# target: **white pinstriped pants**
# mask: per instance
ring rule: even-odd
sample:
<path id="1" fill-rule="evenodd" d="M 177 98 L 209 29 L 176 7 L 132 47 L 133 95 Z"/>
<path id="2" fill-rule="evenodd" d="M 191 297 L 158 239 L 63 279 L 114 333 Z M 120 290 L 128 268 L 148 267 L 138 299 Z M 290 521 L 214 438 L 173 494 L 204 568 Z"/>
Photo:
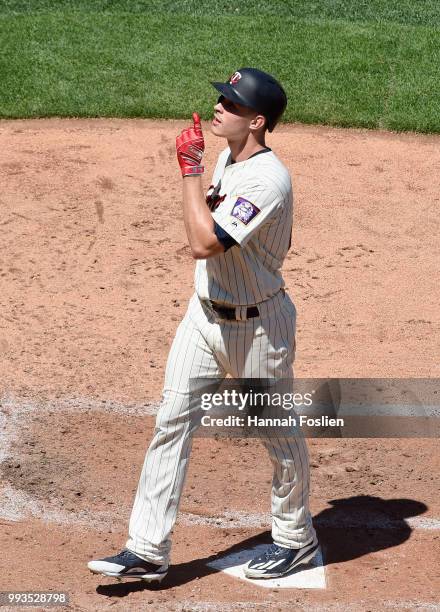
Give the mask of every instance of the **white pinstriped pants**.
<path id="1" fill-rule="evenodd" d="M 191 299 L 185 316 L 177 330 L 167 362 L 162 402 L 158 412 L 153 438 L 145 457 L 129 525 L 129 538 L 126 544 L 128 549 L 149 561 L 160 564 L 168 563 L 171 546 L 170 534 L 175 522 L 189 460 L 194 430 L 194 413 L 200 410 L 199 404 L 191 405 L 189 387 L 189 378 L 224 378 L 228 373 L 234 378 L 286 379 L 293 376 L 292 367 L 295 349 L 295 307 L 283 290 L 276 295 L 258 306 L 262 316 L 242 321 L 220 320 L 202 304 L 195 293 Z M 269 437 L 261 440 L 268 450 L 274 469 L 271 497 L 272 503 L 272 538 L 278 544 L 298 549 L 316 538 L 308 506 L 309 488 L 309 464 L 307 447 L 303 437 L 284 437 Z"/>

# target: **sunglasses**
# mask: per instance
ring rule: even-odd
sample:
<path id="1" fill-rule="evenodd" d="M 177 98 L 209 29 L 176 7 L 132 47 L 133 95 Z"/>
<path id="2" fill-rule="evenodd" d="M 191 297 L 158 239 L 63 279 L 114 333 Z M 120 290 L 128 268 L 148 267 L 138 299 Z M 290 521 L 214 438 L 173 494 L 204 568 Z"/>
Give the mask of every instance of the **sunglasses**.
<path id="1" fill-rule="evenodd" d="M 235 103 L 228 99 L 223 95 L 220 95 L 217 101 L 217 105 L 220 102 L 226 111 L 238 113 L 240 111 L 239 110 Z"/>

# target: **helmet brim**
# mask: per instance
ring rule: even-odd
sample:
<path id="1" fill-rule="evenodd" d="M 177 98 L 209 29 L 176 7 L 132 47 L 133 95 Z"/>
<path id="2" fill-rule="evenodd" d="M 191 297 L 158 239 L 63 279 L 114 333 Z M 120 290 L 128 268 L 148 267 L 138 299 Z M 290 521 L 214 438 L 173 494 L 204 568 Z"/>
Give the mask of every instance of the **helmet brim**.
<path id="1" fill-rule="evenodd" d="M 222 82 L 210 82 L 224 97 L 233 102 L 249 108 L 255 108 L 250 106 L 231 84 Z"/>

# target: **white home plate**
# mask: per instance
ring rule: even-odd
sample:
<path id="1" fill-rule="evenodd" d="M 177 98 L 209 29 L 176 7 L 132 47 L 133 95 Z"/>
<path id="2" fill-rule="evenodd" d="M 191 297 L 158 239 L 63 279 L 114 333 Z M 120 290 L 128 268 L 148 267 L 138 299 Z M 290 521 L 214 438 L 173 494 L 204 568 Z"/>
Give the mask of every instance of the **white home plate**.
<path id="1" fill-rule="evenodd" d="M 280 578 L 272 579 L 249 579 L 244 576 L 243 569 L 247 562 L 256 556 L 263 553 L 268 544 L 260 544 L 253 548 L 224 556 L 208 563 L 209 567 L 223 571 L 230 575 L 258 586 L 269 588 L 293 588 L 316 589 L 322 589 L 326 588 L 325 572 L 320 548 L 315 556 L 308 565 L 301 565 L 293 570 L 293 572 Z"/>

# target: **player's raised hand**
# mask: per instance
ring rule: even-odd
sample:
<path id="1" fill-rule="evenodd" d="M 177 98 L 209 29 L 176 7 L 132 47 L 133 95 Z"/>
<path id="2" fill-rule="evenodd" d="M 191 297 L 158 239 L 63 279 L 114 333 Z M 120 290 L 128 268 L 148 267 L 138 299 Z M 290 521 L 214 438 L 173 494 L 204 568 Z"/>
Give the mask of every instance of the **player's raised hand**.
<path id="1" fill-rule="evenodd" d="M 198 135 L 202 136 L 202 133 L 201 122 L 199 114 L 196 112 L 194 112 L 192 116 L 193 116 L 193 120 L 194 130 Z"/>
<path id="2" fill-rule="evenodd" d="M 200 175 L 204 173 L 204 168 L 202 164 L 202 159 L 204 151 L 204 141 L 199 113 L 194 112 L 192 117 L 194 126 L 184 129 L 176 139 L 176 150 L 178 162 L 181 169 L 182 176 Z"/>

